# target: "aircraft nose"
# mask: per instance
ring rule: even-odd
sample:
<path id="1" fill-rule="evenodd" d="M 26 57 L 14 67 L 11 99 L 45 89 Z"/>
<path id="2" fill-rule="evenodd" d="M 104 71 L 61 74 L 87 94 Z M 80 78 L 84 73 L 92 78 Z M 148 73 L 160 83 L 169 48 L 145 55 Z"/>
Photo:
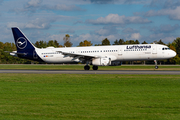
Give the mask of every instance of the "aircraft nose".
<path id="1" fill-rule="evenodd" d="M 174 57 L 177 55 L 175 51 L 172 50 L 171 54 L 173 58 Z"/>

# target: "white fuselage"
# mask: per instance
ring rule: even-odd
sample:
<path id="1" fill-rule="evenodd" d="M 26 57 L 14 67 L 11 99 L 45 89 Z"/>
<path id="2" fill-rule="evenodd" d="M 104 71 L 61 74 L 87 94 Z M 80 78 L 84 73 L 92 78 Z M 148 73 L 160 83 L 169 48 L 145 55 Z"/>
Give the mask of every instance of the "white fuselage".
<path id="1" fill-rule="evenodd" d="M 78 59 L 78 58 L 67 55 L 62 54 L 61 52 L 63 52 L 80 55 L 80 56 L 84 56 L 88 55 L 102 58 L 107 58 L 107 57 L 111 59 L 111 61 L 127 61 L 146 60 L 155 60 L 168 59 L 173 57 L 176 56 L 176 52 L 173 52 L 175 51 L 169 49 L 168 47 L 164 45 L 154 44 L 135 44 L 133 45 L 120 45 L 104 46 L 100 46 L 80 47 L 72 47 L 58 48 L 48 47 L 50 48 L 41 49 L 35 48 L 36 52 L 41 59 L 45 62 L 50 63 L 62 63 L 73 62 L 77 62 L 82 61 Z"/>
<path id="2" fill-rule="evenodd" d="M 47 63 L 64 63 L 77 62 L 86 63 L 85 67 L 84 65 L 84 70 L 89 70 L 90 68 L 89 64 L 93 64 L 93 70 L 98 70 L 98 66 L 119 65 L 121 65 L 121 61 L 128 61 L 147 60 L 155 60 L 155 64 L 156 64 L 155 68 L 157 69 L 158 68 L 156 60 L 167 59 L 171 58 L 176 56 L 176 52 L 175 52 L 164 45 L 154 44 L 145 44 L 123 45 L 101 46 L 79 47 L 74 47 L 56 48 L 50 47 L 43 49 L 36 48 L 28 39 L 18 27 L 13 27 L 12 30 L 13 35 L 17 51 L 10 52 L 10 55 L 15 56 L 26 59 L 38 61 L 43 61 Z"/>

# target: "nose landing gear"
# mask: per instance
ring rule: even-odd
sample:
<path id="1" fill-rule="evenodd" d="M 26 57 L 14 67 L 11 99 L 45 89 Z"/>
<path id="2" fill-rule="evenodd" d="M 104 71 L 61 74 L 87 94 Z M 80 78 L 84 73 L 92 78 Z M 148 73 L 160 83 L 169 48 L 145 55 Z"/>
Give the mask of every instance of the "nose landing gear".
<path id="1" fill-rule="evenodd" d="M 155 60 L 154 59 L 155 65 L 155 69 L 158 69 L 157 61 Z"/>

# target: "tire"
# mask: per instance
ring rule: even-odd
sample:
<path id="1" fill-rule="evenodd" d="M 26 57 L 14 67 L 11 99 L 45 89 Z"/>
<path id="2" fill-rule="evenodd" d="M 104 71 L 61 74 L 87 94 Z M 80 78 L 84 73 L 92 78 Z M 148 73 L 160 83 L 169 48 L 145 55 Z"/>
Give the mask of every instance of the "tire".
<path id="1" fill-rule="evenodd" d="M 155 66 L 155 69 L 158 69 L 158 66 Z"/>
<path id="2" fill-rule="evenodd" d="M 84 70 L 89 70 L 90 68 L 90 66 L 86 65 L 85 67 L 84 65 Z"/>
<path id="3" fill-rule="evenodd" d="M 93 70 L 98 70 L 98 66 L 93 66 Z"/>

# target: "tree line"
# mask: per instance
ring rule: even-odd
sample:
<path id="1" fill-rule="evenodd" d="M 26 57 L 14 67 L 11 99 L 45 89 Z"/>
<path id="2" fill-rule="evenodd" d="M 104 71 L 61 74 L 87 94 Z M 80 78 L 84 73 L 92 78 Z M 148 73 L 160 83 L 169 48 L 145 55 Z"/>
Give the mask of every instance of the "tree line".
<path id="1" fill-rule="evenodd" d="M 32 61 L 24 59 L 21 59 L 17 57 L 10 56 L 8 52 L 5 51 L 16 51 L 16 47 L 14 43 L 5 42 L 7 43 L 0 42 L 0 64 L 25 64 L 32 63 Z M 156 44 L 161 44 L 166 45 L 171 49 L 175 51 L 177 54 L 175 57 L 168 60 L 165 60 L 161 61 L 162 63 L 173 64 L 180 64 L 180 38 L 178 37 L 171 43 L 166 44 L 161 40 L 152 42 Z M 37 41 L 33 44 L 38 48 L 42 48 L 51 47 L 59 48 L 57 47 L 70 47 L 73 45 L 70 39 L 70 35 L 66 34 L 63 39 L 64 43 L 63 45 L 60 45 L 57 40 L 49 40 L 48 42 L 41 40 L 42 41 Z M 95 46 L 112 45 L 119 45 L 134 44 L 149 44 L 145 41 L 144 41 L 141 43 L 137 40 L 126 40 L 126 41 L 123 39 L 115 40 L 113 44 L 110 43 L 110 39 L 109 41 L 108 38 L 106 38 L 102 40 L 101 43 L 93 45 Z M 81 41 L 77 47 L 86 46 L 91 46 L 94 44 L 90 42 L 92 41 L 84 40 L 85 41 Z M 37 61 L 36 63 L 38 63 Z"/>

